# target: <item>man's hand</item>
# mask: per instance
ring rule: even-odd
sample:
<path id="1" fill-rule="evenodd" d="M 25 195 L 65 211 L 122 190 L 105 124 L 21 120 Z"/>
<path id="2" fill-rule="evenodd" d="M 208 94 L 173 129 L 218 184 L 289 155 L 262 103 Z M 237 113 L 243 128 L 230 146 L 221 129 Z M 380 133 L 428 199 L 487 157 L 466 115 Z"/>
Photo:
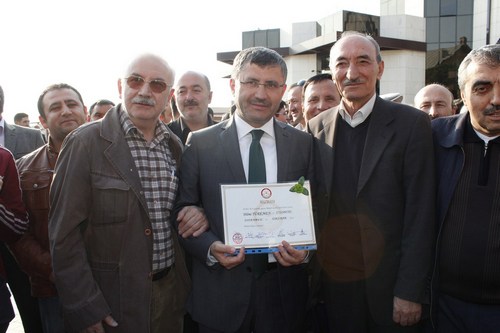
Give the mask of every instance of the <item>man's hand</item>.
<path id="1" fill-rule="evenodd" d="M 183 238 L 187 238 L 191 236 L 196 237 L 200 235 L 207 230 L 208 230 L 209 226 L 207 219 L 202 208 L 195 206 L 186 206 L 181 209 L 177 216 L 178 228 L 179 233 Z"/>
<path id="2" fill-rule="evenodd" d="M 419 322 L 421 318 L 422 309 L 421 304 L 408 301 L 394 296 L 393 305 L 393 321 L 403 326 L 410 326 L 415 324 Z"/>
<path id="3" fill-rule="evenodd" d="M 239 253 L 235 255 L 236 250 L 234 247 L 226 245 L 219 241 L 215 241 L 210 247 L 210 253 L 218 260 L 219 264 L 228 269 L 234 268 L 244 262 L 245 256 L 244 248 L 240 248 Z"/>
<path id="4" fill-rule="evenodd" d="M 273 252 L 276 259 L 281 265 L 286 267 L 288 266 L 297 265 L 303 263 L 307 255 L 308 251 L 304 250 L 297 250 L 286 241 L 282 241 L 282 245 L 278 245 L 279 252 Z"/>
<path id="5" fill-rule="evenodd" d="M 118 323 L 109 315 L 106 317 L 101 321 L 87 328 L 80 333 L 105 333 L 104 327 L 103 326 L 103 322 L 107 325 L 111 327 L 117 327 Z"/>

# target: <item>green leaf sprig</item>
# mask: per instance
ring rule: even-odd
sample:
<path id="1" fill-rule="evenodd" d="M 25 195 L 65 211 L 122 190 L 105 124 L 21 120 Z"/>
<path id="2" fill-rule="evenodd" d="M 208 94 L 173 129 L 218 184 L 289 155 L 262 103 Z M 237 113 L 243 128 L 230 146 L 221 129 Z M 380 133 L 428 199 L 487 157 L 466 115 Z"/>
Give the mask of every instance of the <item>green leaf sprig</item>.
<path id="1" fill-rule="evenodd" d="M 293 192 L 306 195 L 307 196 L 309 195 L 309 191 L 304 186 L 305 178 L 302 176 L 301 176 L 298 181 L 298 183 L 294 185 L 290 188 L 290 192 Z"/>

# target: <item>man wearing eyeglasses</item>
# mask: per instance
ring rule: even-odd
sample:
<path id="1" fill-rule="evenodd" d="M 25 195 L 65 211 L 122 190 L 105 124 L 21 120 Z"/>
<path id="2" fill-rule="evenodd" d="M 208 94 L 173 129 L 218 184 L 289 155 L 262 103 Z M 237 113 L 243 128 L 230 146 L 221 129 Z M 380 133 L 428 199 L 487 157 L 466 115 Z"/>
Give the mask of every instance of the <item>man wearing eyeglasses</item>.
<path id="1" fill-rule="evenodd" d="M 279 251 L 269 255 L 245 254 L 244 248 L 236 254 L 233 246 L 225 245 L 222 204 L 220 185 L 255 183 L 250 161 L 252 142 L 260 140 L 261 151 L 260 166 L 265 168 L 263 177 L 259 177 L 261 183 L 272 183 L 297 181 L 302 175 L 308 180 L 312 175 L 312 136 L 277 120 L 274 116 L 286 89 L 287 68 L 284 60 L 277 52 L 263 47 L 253 47 L 241 51 L 235 59 L 230 84 L 235 104 L 235 114 L 228 120 L 199 131 L 192 132 L 187 141 L 180 174 L 180 192 L 175 211 L 182 210 L 177 215 L 177 220 L 183 222 L 187 211 L 204 207 L 210 228 L 198 237 L 182 238 L 181 243 L 193 257 L 193 289 L 188 301 L 188 310 L 194 321 L 199 322 L 200 333 L 234 332 L 304 332 L 304 318 L 307 293 L 307 273 L 304 266 L 308 255 L 306 251 L 296 249 L 284 240 L 278 247 Z M 259 270 L 256 264 L 261 259 L 265 260 Z"/>
<path id="2" fill-rule="evenodd" d="M 118 90 L 122 103 L 111 109 L 102 121 L 88 123 L 67 136 L 59 157 L 51 191 L 51 206 L 49 228 L 50 242 L 56 283 L 60 296 L 68 331 L 104 332 L 113 327 L 112 332 L 182 332 L 185 299 L 189 286 L 189 279 L 176 233 L 169 223 L 178 185 L 177 171 L 180 165 L 182 146 L 179 140 L 158 118 L 173 94 L 174 72 L 165 60 L 155 55 L 147 54 L 138 57 L 131 62 L 122 79 L 118 79 Z M 197 236 L 196 230 L 203 231 L 203 216 L 199 210 L 192 210 L 182 236 Z"/>

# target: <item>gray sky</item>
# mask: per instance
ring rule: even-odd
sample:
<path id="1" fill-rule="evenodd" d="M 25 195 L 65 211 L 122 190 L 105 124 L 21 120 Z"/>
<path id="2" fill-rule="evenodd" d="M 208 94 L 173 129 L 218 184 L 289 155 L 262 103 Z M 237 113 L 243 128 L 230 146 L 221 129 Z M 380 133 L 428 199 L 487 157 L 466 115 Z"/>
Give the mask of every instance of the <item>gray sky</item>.
<path id="1" fill-rule="evenodd" d="M 163 56 L 175 68 L 177 75 L 186 70 L 198 70 L 209 76 L 213 87 L 213 100 L 211 106 L 229 106 L 231 98 L 228 82 L 222 76 L 229 74 L 230 66 L 216 61 L 216 53 L 241 50 L 241 32 L 250 30 L 282 28 L 290 30 L 293 22 L 315 21 L 343 9 L 379 15 L 379 0 L 347 1 L 318 0 L 298 1 L 254 0 L 250 1 L 226 0 L 207 1 L 203 0 L 180 1 L 158 0 L 79 0 L 28 0 L 24 1 L 5 1 L 0 12 L 0 29 L 2 36 L 0 55 L 0 82 L 5 94 L 4 117 L 12 124 L 15 112 L 27 112 L 32 122 L 38 119 L 36 104 L 39 95 L 46 86 L 64 81 L 79 90 L 87 107 L 98 99 L 104 98 L 119 102 L 117 90 L 117 80 L 131 58 L 140 53 L 151 52 Z"/>

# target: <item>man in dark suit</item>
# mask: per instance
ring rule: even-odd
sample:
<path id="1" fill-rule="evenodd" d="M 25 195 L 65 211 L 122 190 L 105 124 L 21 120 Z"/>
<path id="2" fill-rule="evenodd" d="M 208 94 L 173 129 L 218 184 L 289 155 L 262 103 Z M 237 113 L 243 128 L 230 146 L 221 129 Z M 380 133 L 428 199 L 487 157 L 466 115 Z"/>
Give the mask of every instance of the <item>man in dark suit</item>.
<path id="1" fill-rule="evenodd" d="M 319 240 L 318 245 L 318 262 L 321 270 L 319 295 L 326 304 L 329 332 L 417 332 L 422 313 L 422 303 L 428 301 L 426 295 L 428 277 L 431 265 L 434 236 L 434 169 L 432 140 L 429 116 L 411 107 L 386 101 L 376 95 L 376 82 L 381 78 L 384 68 L 377 42 L 372 38 L 361 33 L 345 32 L 331 49 L 330 64 L 333 76 L 342 98 L 340 105 L 322 113 L 308 123 L 308 129 L 317 139 L 315 143 L 315 173 L 318 187 L 313 197 L 318 203 Z"/>
<path id="2" fill-rule="evenodd" d="M 304 332 L 303 326 L 307 293 L 307 276 L 304 264 L 307 260 L 308 252 L 294 248 L 284 241 L 278 246 L 279 251 L 273 255 L 261 257 L 264 261 L 265 271 L 261 276 L 254 265 L 260 257 L 240 251 L 236 256 L 234 247 L 225 244 L 221 193 L 220 184 L 244 184 L 251 180 L 249 148 L 256 129 L 261 130 L 260 142 L 265 160 L 265 183 L 296 181 L 302 176 L 308 179 L 312 174 L 312 136 L 273 119 L 286 88 L 287 69 L 283 58 L 273 50 L 261 47 L 242 50 L 235 59 L 230 84 L 236 106 L 235 115 L 226 121 L 199 131 L 191 132 L 187 142 L 180 173 L 180 192 L 176 210 L 186 207 L 193 209 L 203 208 L 211 228 L 198 237 L 181 240 L 182 244 L 193 257 L 193 288 L 187 306 L 192 318 L 200 324 L 200 332 Z M 182 212 L 177 215 L 178 222 L 186 222 Z"/>
<path id="3" fill-rule="evenodd" d="M 30 291 L 31 288 L 28 276 L 20 269 L 12 255 L 3 242 L 0 242 L 0 254 L 3 258 L 9 286 L 13 294 L 20 314 L 22 319 L 24 328 L 26 332 L 42 332 L 42 328 L 40 318 L 37 300 L 31 296 Z M 4 145 L 13 155 L 15 160 L 31 152 L 44 145 L 45 143 L 39 130 L 13 125 L 6 123 L 2 116 L 4 104 L 4 92 L 0 85 L 0 145 Z"/>
<path id="4" fill-rule="evenodd" d="M 4 104 L 4 93 L 2 88 L 0 85 L 0 145 L 2 145 L 10 151 L 11 151 L 15 159 L 17 159 L 31 152 L 45 144 L 41 132 L 38 130 L 15 125 L 7 124 L 2 116 Z"/>

